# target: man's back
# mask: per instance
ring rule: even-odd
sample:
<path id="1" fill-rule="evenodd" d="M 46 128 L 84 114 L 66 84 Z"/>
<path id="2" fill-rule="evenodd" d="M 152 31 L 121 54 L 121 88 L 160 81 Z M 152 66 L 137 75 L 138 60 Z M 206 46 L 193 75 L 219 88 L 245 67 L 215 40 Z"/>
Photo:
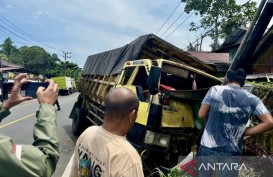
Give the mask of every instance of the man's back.
<path id="1" fill-rule="evenodd" d="M 71 176 L 79 176 L 76 174 L 80 173 L 82 177 L 83 176 L 102 176 L 108 177 L 123 176 L 142 176 L 143 174 L 141 161 L 140 157 L 136 151 L 126 139 L 122 136 L 118 136 L 108 132 L 101 127 L 96 126 L 92 126 L 85 131 L 79 138 L 76 145 L 75 150 L 75 159 L 72 171 Z"/>
<path id="2" fill-rule="evenodd" d="M 229 85 L 225 86 L 216 86 L 212 87 L 203 101 L 204 104 L 209 104 L 211 107 L 208 117 L 207 125 L 202 138 L 201 144 L 205 146 L 210 148 L 219 147 L 226 151 L 237 152 L 241 152 L 242 136 L 245 130 L 247 122 L 251 115 L 258 115 L 268 113 L 268 110 L 264 110 L 264 106 L 258 106 L 263 103 L 259 98 L 237 86 Z"/>

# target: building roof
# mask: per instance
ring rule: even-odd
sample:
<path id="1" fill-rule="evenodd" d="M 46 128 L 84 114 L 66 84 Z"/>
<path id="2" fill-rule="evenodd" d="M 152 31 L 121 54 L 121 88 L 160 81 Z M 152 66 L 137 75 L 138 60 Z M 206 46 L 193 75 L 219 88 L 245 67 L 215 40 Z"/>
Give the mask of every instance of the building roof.
<path id="1" fill-rule="evenodd" d="M 0 67 L 1 70 L 10 70 L 23 69 L 23 67 L 12 63 L 8 62 L 4 60 L 2 60 L 0 59 L 1 64 Z"/>
<path id="2" fill-rule="evenodd" d="M 215 53 L 211 52 L 197 51 L 188 51 L 191 55 L 204 62 L 210 64 L 215 67 L 218 72 L 226 72 L 228 69 L 230 63 L 229 60 L 229 54 L 227 53 Z"/>
<path id="3" fill-rule="evenodd" d="M 214 52 L 227 52 L 230 48 L 234 48 L 235 46 L 239 46 L 241 43 L 246 32 L 247 32 L 247 28 L 239 27 L 241 28 L 238 28 L 227 37 L 224 42 L 220 47 L 219 49 Z"/>
<path id="4" fill-rule="evenodd" d="M 198 51 L 188 51 L 188 53 L 189 53 L 200 60 L 207 63 L 212 63 L 216 62 L 225 63 L 230 63 L 229 60 L 229 54 L 227 53 L 216 53 L 212 52 Z"/>

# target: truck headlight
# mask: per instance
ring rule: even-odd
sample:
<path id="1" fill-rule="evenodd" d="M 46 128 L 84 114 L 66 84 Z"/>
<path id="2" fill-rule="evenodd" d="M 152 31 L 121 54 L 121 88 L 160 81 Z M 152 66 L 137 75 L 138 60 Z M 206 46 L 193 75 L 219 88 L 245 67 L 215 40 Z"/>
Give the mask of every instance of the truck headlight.
<path id="1" fill-rule="evenodd" d="M 152 132 L 147 130 L 146 133 L 144 143 L 149 144 L 153 144 L 153 143 L 155 136 L 155 132 Z"/>
<path id="2" fill-rule="evenodd" d="M 144 143 L 148 144 L 152 144 L 163 147 L 167 147 L 169 146 L 170 136 L 168 135 L 163 134 L 159 133 L 157 133 L 150 131 L 147 130 L 146 133 Z"/>
<path id="3" fill-rule="evenodd" d="M 155 134 L 157 135 L 154 140 L 154 144 L 159 146 L 168 147 L 170 139 L 170 136 L 169 135 L 159 134 Z"/>

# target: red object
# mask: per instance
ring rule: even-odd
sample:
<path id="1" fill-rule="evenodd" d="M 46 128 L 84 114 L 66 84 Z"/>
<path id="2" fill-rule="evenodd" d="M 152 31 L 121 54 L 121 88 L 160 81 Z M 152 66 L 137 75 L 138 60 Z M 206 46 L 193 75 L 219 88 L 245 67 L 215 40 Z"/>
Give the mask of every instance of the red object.
<path id="1" fill-rule="evenodd" d="M 168 90 L 166 91 L 173 90 L 177 90 L 175 88 L 162 84 L 160 84 L 160 90 L 163 91 Z"/>
<path id="2" fill-rule="evenodd" d="M 190 160 L 192 161 L 187 162 L 187 163 L 180 166 L 181 169 L 193 176 L 197 175 L 196 174 L 195 167 L 195 163 L 196 163 L 195 159 Z"/>
<path id="3" fill-rule="evenodd" d="M 195 79 L 192 84 L 192 90 L 197 90 L 197 85 Z"/>

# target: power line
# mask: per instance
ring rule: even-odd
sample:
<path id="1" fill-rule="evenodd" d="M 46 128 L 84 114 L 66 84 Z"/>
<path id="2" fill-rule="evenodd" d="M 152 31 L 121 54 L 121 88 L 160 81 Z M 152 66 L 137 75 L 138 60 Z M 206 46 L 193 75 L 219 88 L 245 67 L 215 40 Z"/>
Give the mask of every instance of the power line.
<path id="1" fill-rule="evenodd" d="M 3 31 L 0 31 L 1 36 L 6 37 L 10 37 L 10 34 L 7 33 Z M 26 45 L 26 43 L 24 42 L 18 41 L 14 39 L 11 39 L 17 43 L 21 44 L 22 45 Z M 4 39 L 3 38 L 3 40 L 4 40 Z M 28 45 L 28 44 L 27 43 L 27 45 Z"/>
<path id="2" fill-rule="evenodd" d="M 183 11 L 177 19 L 168 27 L 166 31 L 162 34 L 161 34 L 160 38 L 161 37 L 173 26 L 182 15 L 183 15 L 185 11 Z"/>
<path id="3" fill-rule="evenodd" d="M 11 27 L 22 34 L 22 32 L 17 29 L 2 19 L 0 19 L 0 20 L 10 27 Z M 1 18 L 3 18 L 2 15 Z M 28 37 L 27 35 L 26 37 Z"/>
<path id="4" fill-rule="evenodd" d="M 29 41 L 28 40 L 22 37 L 11 31 L 5 27 L 1 25 L 0 26 L 0 27 L 12 34 L 25 41 Z"/>
<path id="5" fill-rule="evenodd" d="M 74 57 L 70 59 L 74 60 L 76 63 L 81 63 L 77 58 Z"/>
<path id="6" fill-rule="evenodd" d="M 171 35 L 184 23 L 195 13 L 193 11 L 183 22 L 178 25 L 176 29 L 173 30 L 170 34 L 165 37 L 165 39 L 169 37 Z"/>
<path id="7" fill-rule="evenodd" d="M 63 50 L 61 50 L 57 48 L 51 46 L 34 37 L 18 27 L 8 20 L 2 16 L 0 16 L 1 17 L 0 20 L 1 21 L 7 26 L 0 25 L 0 27 L 4 29 L 5 30 L 0 30 L 0 31 L 2 34 L 4 33 L 7 35 L 3 35 L 9 37 L 12 36 L 5 31 L 7 31 L 13 35 L 14 38 L 14 36 L 18 38 L 22 42 L 19 42 L 13 39 L 15 41 L 20 44 L 28 46 L 30 45 L 28 43 L 30 42 L 30 44 L 33 42 L 37 43 L 39 45 L 46 46 L 44 47 L 49 48 L 59 52 L 65 53 Z M 77 63 L 82 63 L 78 61 L 80 60 L 71 59 L 73 60 Z M 66 56 L 65 61 L 66 63 L 66 58 L 71 58 L 71 56 Z M 67 54 L 72 54 L 68 52 L 67 52 L 66 53 Z M 62 56 L 60 55 L 56 54 L 59 56 Z M 8 27 L 10 28 L 7 28 Z M 29 39 L 31 40 L 28 40 Z"/>
<path id="8" fill-rule="evenodd" d="M 171 14 L 164 23 L 159 29 L 156 33 L 157 35 L 158 33 L 166 23 L 170 18 L 179 6 L 182 2 L 180 1 L 176 7 Z"/>
<path id="9" fill-rule="evenodd" d="M 39 43 L 43 45 L 43 46 L 47 46 L 47 47 L 55 50 L 61 52 L 63 52 L 63 50 L 58 49 L 49 45 L 34 37 L 24 31 L 18 27 L 2 16 L 0 17 L 3 19 L 0 19 L 2 21 L 6 24 L 10 26 L 11 27 L 25 36 L 29 38 L 33 41 L 39 44 Z"/>
<path id="10" fill-rule="evenodd" d="M 212 28 L 207 31 L 202 35 L 200 36 L 202 37 L 198 38 L 192 43 L 190 44 L 195 44 L 197 42 L 201 39 L 207 36 L 215 27 Z M 186 50 L 188 48 L 186 47 L 182 50 Z"/>

